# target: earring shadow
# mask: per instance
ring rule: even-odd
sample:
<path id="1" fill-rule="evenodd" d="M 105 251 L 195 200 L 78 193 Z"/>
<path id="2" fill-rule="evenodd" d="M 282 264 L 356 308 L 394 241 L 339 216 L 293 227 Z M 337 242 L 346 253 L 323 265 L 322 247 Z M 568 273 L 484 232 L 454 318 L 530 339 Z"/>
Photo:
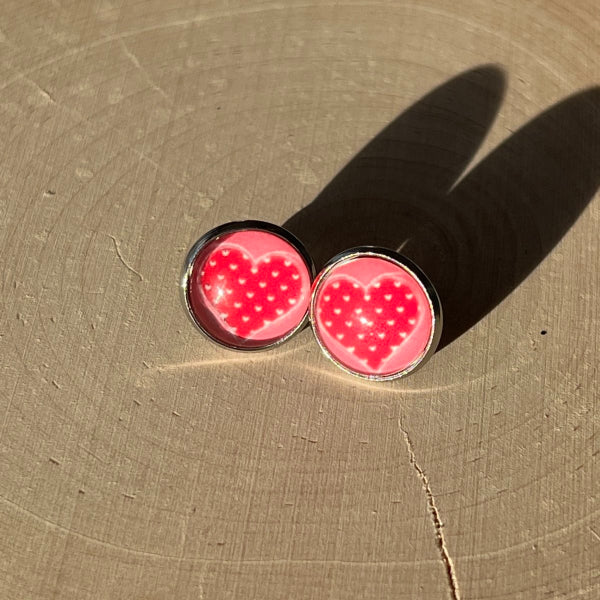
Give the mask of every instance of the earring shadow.
<path id="1" fill-rule="evenodd" d="M 500 107 L 505 87 L 505 76 L 497 66 L 483 66 L 458 75 L 422 98 L 386 127 L 355 156 L 310 204 L 291 217 L 284 226 L 303 241 L 319 268 L 335 254 L 353 246 L 376 245 L 399 250 L 422 267 L 437 288 L 444 311 L 444 329 L 439 348 L 443 348 L 473 326 L 524 280 L 565 234 L 591 200 L 600 184 L 600 88 L 587 89 L 551 107 L 512 135 L 461 178 L 488 131 Z"/>

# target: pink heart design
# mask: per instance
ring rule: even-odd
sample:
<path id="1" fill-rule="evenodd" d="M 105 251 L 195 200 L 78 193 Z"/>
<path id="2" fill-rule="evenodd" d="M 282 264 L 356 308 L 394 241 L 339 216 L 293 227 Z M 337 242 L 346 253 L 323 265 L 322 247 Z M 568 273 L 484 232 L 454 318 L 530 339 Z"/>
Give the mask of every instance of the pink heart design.
<path id="1" fill-rule="evenodd" d="M 253 257 L 244 248 L 231 244 L 222 244 L 204 260 L 199 282 L 207 305 L 220 322 L 236 335 L 243 338 L 286 316 L 300 302 L 302 295 L 302 280 L 298 266 L 288 253 L 276 251 L 267 253 L 257 259 Z"/>
<path id="2" fill-rule="evenodd" d="M 320 324 L 338 344 L 376 370 L 406 341 L 417 327 L 420 317 L 417 295 L 405 281 L 401 281 L 390 274 L 384 274 L 376 277 L 366 286 L 349 275 L 340 275 L 331 278 L 321 290 L 318 317 Z"/>

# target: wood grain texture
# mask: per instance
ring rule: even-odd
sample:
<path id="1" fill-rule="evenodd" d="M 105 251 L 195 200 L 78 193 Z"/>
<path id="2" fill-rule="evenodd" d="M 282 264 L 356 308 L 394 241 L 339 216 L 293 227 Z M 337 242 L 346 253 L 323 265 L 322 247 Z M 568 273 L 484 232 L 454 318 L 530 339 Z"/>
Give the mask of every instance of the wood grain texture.
<path id="1" fill-rule="evenodd" d="M 600 595 L 599 414 L 598 402 L 600 111 L 600 12 L 596 0 L 532 2 L 484 1 L 361 2 L 138 0 L 4 0 L 0 8 L 0 238 L 2 309 L 0 332 L 0 596 L 8 600 L 417 599 L 483 600 L 594 599 Z M 389 385 L 371 385 L 348 377 L 325 360 L 307 329 L 278 351 L 248 357 L 211 346 L 193 329 L 178 301 L 178 274 L 187 249 L 201 233 L 218 224 L 247 217 L 285 224 L 302 236 L 320 262 L 340 245 L 375 240 L 400 248 L 433 275 L 448 311 L 443 349 L 417 374 Z"/>

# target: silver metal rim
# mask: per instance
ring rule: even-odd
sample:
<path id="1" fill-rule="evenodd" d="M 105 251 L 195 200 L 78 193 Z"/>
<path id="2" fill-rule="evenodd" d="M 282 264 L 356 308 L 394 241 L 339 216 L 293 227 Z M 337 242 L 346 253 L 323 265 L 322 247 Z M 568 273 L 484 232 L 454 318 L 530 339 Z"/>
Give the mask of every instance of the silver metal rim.
<path id="1" fill-rule="evenodd" d="M 180 279 L 180 298 L 189 317 L 199 331 L 212 342 L 227 349 L 245 352 L 257 352 L 271 349 L 284 343 L 307 325 L 309 318 L 309 311 L 308 306 L 303 318 L 295 328 L 282 337 L 271 343 L 255 347 L 244 347 L 225 343 L 209 333 L 195 317 L 191 307 L 189 296 L 189 287 L 190 279 L 196 257 L 207 244 L 226 234 L 248 230 L 255 230 L 264 231 L 278 236 L 291 245 L 301 256 L 308 269 L 311 285 L 314 280 L 316 272 L 312 259 L 303 245 L 293 234 L 281 227 L 270 223 L 256 220 L 246 220 L 248 221 L 230 222 L 213 228 L 198 239 L 189 250 L 185 259 Z"/>
<path id="2" fill-rule="evenodd" d="M 397 252 L 389 249 L 371 246 L 363 246 L 350 249 L 338 254 L 329 261 L 317 276 L 312 286 L 309 317 L 316 340 L 324 354 L 341 369 L 351 375 L 371 381 L 388 381 L 400 378 L 413 372 L 425 364 L 436 351 L 441 335 L 443 323 L 443 316 L 441 302 L 434 286 L 422 270 L 409 259 Z M 332 269 L 342 264 L 357 258 L 366 256 L 381 258 L 395 264 L 408 272 L 419 284 L 427 297 L 432 317 L 432 330 L 426 347 L 423 353 L 406 368 L 401 371 L 386 375 L 369 375 L 355 371 L 342 364 L 330 353 L 320 336 L 316 324 L 316 300 L 320 287 Z"/>

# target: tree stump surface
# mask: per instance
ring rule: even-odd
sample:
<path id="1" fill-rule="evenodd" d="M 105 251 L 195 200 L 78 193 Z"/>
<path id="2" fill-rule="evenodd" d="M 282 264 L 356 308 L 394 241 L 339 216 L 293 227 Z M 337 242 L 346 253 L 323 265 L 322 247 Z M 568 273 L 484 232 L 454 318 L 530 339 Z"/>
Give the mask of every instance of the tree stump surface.
<path id="1" fill-rule="evenodd" d="M 596 600 L 600 595 L 600 414 L 598 406 L 600 203 L 600 12 L 594 0 L 543 2 L 367 2 L 118 0 L 5 0 L 0 9 L 0 128 L 0 239 L 2 306 L 0 329 L 0 597 L 10 600 L 419 599 L 481 600 Z M 220 223 L 253 218 L 284 225 L 301 238 L 319 265 L 344 248 L 369 243 L 399 249 L 431 275 L 446 311 L 441 348 L 426 366 L 407 378 L 378 385 L 348 376 L 325 359 L 308 328 L 277 350 L 249 355 L 215 347 L 195 330 L 180 304 L 178 282 L 186 251 L 200 235 Z"/>

